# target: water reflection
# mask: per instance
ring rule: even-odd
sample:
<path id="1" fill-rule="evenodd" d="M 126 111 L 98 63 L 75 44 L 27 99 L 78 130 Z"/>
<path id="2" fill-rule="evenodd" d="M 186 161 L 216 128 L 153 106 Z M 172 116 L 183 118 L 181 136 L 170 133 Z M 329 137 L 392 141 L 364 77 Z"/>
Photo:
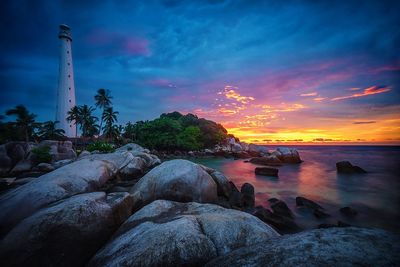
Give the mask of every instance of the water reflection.
<path id="1" fill-rule="evenodd" d="M 268 199 L 274 197 L 284 200 L 298 217 L 303 225 L 316 225 L 322 222 L 296 208 L 295 201 L 296 196 L 302 196 L 312 199 L 322 205 L 331 216 L 327 221 L 336 223 L 338 219 L 357 225 L 369 227 L 380 227 L 395 231 L 400 231 L 400 193 L 400 167 L 398 163 L 400 158 L 400 148 L 364 147 L 305 147 L 299 150 L 304 163 L 296 165 L 287 165 L 279 167 L 279 178 L 256 175 L 254 171 L 256 165 L 238 160 L 220 158 L 216 159 L 200 159 L 195 161 L 222 172 L 240 188 L 245 181 L 251 183 L 255 188 L 257 205 L 269 206 Z M 362 175 L 340 175 L 336 173 L 335 163 L 344 160 L 349 160 L 354 164 L 365 168 L 370 173 Z M 355 219 L 344 218 L 338 210 L 345 206 L 352 206 L 360 212 Z"/>

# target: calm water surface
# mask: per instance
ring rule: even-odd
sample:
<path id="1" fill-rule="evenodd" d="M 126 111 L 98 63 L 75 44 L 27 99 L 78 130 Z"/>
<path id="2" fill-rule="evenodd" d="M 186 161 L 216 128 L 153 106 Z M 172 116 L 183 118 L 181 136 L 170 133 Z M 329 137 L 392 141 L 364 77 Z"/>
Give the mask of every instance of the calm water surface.
<path id="1" fill-rule="evenodd" d="M 322 223 L 335 223 L 339 220 L 358 226 L 383 228 L 400 233 L 400 147 L 368 146 L 296 146 L 304 162 L 296 165 L 287 165 L 279 167 L 279 178 L 255 175 L 254 170 L 257 165 L 238 160 L 220 158 L 198 159 L 194 161 L 218 170 L 222 172 L 240 188 L 243 183 L 248 182 L 255 186 L 256 196 L 256 204 L 268 207 L 268 199 L 274 197 L 284 200 L 296 215 L 297 223 L 305 228 L 313 228 Z M 303 196 L 315 201 L 324 207 L 331 217 L 324 219 L 317 219 L 307 210 L 296 208 L 295 201 L 296 196 Z M 367 170 L 368 174 L 345 175 L 336 173 L 335 162 L 346 160 Z M 360 213 L 353 219 L 340 215 L 339 208 L 350 205 Z M 276 147 L 268 146 L 269 150 Z"/>

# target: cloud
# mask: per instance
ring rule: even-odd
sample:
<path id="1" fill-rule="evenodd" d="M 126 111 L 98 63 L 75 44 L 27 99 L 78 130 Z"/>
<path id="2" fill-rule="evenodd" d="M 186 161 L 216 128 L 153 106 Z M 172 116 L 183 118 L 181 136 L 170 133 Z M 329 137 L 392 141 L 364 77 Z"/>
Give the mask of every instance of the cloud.
<path id="1" fill-rule="evenodd" d="M 327 98 L 322 97 L 319 97 L 312 99 L 316 102 L 320 102 L 326 99 Z"/>
<path id="2" fill-rule="evenodd" d="M 365 89 L 364 89 L 362 93 L 358 93 L 346 96 L 336 97 L 331 99 L 331 101 L 335 101 L 340 100 L 354 98 L 360 97 L 377 94 L 388 92 L 392 89 L 387 86 L 372 86 Z"/>
<path id="3" fill-rule="evenodd" d="M 254 101 L 255 99 L 256 98 L 246 96 L 242 96 L 241 94 L 234 90 L 234 89 L 238 89 L 237 87 L 229 86 L 225 86 L 224 90 L 218 94 L 223 94 L 228 99 L 233 99 L 243 104 L 247 104 L 251 101 Z"/>
<path id="4" fill-rule="evenodd" d="M 317 96 L 317 92 L 309 92 L 311 93 L 306 93 L 299 95 L 304 97 L 311 96 Z"/>
<path id="5" fill-rule="evenodd" d="M 353 124 L 373 124 L 377 122 L 375 121 L 355 121 L 357 122 L 353 122 Z"/>

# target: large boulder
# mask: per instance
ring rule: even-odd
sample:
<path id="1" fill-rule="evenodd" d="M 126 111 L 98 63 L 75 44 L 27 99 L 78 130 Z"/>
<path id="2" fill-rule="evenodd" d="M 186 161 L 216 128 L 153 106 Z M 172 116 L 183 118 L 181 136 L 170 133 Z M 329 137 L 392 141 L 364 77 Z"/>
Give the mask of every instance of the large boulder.
<path id="1" fill-rule="evenodd" d="M 225 176 L 224 174 L 218 171 L 213 171 L 209 173 L 212 178 L 217 185 L 217 192 L 219 196 L 223 196 L 227 198 L 229 198 L 231 191 L 231 185 L 229 181 Z"/>
<path id="2" fill-rule="evenodd" d="M 264 146 L 253 144 L 249 144 L 248 147 L 247 146 L 249 152 L 263 153 L 267 153 L 268 151 L 268 149 Z"/>
<path id="3" fill-rule="evenodd" d="M 255 192 L 254 187 L 252 184 L 248 183 L 244 183 L 241 188 L 241 192 L 242 200 L 241 198 L 242 206 L 245 208 L 254 208 L 255 202 Z"/>
<path id="4" fill-rule="evenodd" d="M 157 199 L 164 199 L 185 202 L 191 202 L 189 201 L 215 203 L 217 200 L 217 186 L 213 179 L 203 168 L 196 164 L 186 160 L 177 159 L 165 162 L 153 169 L 140 179 L 130 191 L 133 195 L 135 200 L 135 209 L 138 209 L 151 202 Z"/>
<path id="5" fill-rule="evenodd" d="M 337 172 L 340 173 L 348 174 L 359 173 L 367 173 L 365 170 L 358 166 L 356 166 L 352 165 L 349 161 L 342 161 L 336 163 Z"/>
<path id="6" fill-rule="evenodd" d="M 278 147 L 275 154 L 282 162 L 287 163 L 301 163 L 302 161 L 298 152 L 295 148 L 282 147 Z"/>
<path id="7" fill-rule="evenodd" d="M 243 151 L 243 150 L 242 146 L 238 143 L 234 143 L 233 145 L 232 143 L 231 150 L 232 152 L 237 153 Z"/>
<path id="8" fill-rule="evenodd" d="M 111 160 L 101 160 L 85 158 L 64 166 L 42 176 L 29 183 L 23 185 L 0 196 L 0 236 L 4 235 L 8 231 L 21 220 L 31 215 L 35 212 L 51 203 L 76 194 L 95 191 L 97 190 L 117 173 L 118 169 L 118 165 Z M 121 153 L 119 158 L 113 158 L 118 162 L 122 162 L 124 157 Z"/>
<path id="9" fill-rule="evenodd" d="M 210 261 L 206 266 L 230 267 L 239 266 L 351 266 L 399 266 L 400 260 L 400 236 L 383 230 L 357 228 L 350 227 L 346 228 L 338 228 L 320 229 L 302 232 L 297 234 L 283 236 L 266 243 L 261 243 L 251 246 L 244 247 Z"/>
<path id="10" fill-rule="evenodd" d="M 0 243 L 0 260 L 3 266 L 83 266 L 90 258 L 109 238 L 125 219 L 131 215 L 132 199 L 128 193 L 115 193 L 107 195 L 103 192 L 93 192 L 95 193 L 80 194 L 66 199 L 44 208 L 22 221 L 8 233 Z"/>
<path id="11" fill-rule="evenodd" d="M 7 153 L 6 146 L 4 145 L 0 145 L 0 176 L 7 174 L 9 172 L 13 165 L 12 160 L 8 155 Z"/>
<path id="12" fill-rule="evenodd" d="M 226 254 L 235 249 L 245 246 L 249 246 L 260 242 L 269 243 L 270 239 L 280 236 L 273 229 L 252 215 L 210 204 L 188 203 L 181 203 L 162 200 L 157 200 L 146 206 L 131 216 L 120 228 L 110 241 L 93 257 L 87 266 L 201 266 L 217 256 Z"/>

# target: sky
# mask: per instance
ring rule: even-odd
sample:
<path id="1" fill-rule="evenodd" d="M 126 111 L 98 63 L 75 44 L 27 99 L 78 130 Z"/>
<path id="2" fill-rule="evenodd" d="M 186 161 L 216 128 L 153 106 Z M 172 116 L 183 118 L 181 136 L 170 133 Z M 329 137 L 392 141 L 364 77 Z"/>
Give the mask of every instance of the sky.
<path id="1" fill-rule="evenodd" d="M 272 1 L 232 0 L 186 1 L 171 0 L 165 1 L 42 1 L 9 0 L 0 2 L 0 78 L 1 84 L 0 112 L 22 103 L 37 116 L 38 121 L 55 120 L 59 57 L 58 25 L 64 23 L 71 27 L 73 39 L 72 48 L 77 104 L 94 105 L 94 96 L 99 87 L 111 90 L 114 109 L 119 111 L 119 123 L 153 119 L 165 112 L 178 111 L 182 113 L 191 113 L 218 122 L 243 141 L 270 144 L 400 144 L 400 1 Z"/>

